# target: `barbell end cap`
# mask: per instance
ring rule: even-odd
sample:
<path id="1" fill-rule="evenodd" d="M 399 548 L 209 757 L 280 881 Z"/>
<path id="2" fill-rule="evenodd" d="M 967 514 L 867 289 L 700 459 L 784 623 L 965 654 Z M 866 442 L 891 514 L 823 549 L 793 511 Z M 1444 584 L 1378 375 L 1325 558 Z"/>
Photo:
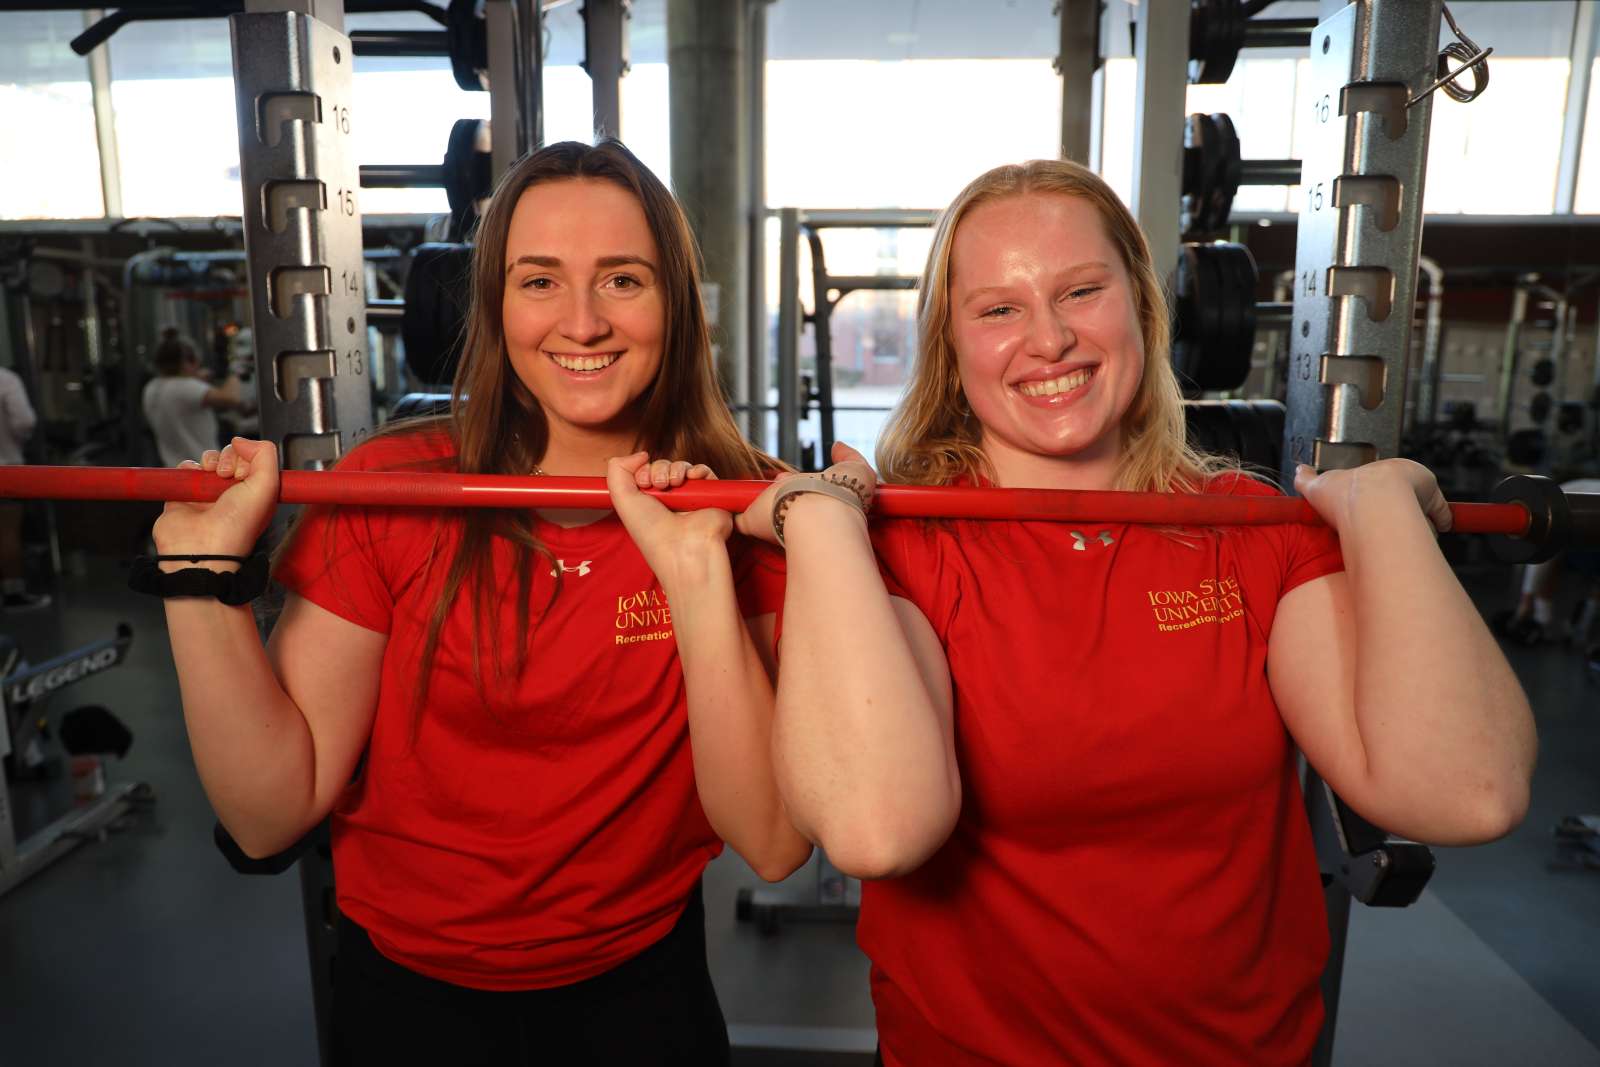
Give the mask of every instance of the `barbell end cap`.
<path id="1" fill-rule="evenodd" d="M 1571 538 L 1572 520 L 1570 505 L 1559 484 L 1550 478 L 1536 475 L 1513 475 L 1499 482 L 1490 493 L 1490 501 L 1497 504 L 1516 503 L 1527 509 L 1530 518 L 1528 530 L 1522 536 L 1492 535 L 1489 540 L 1490 549 L 1497 559 L 1507 563 L 1532 564 L 1547 562 L 1567 548 Z"/>

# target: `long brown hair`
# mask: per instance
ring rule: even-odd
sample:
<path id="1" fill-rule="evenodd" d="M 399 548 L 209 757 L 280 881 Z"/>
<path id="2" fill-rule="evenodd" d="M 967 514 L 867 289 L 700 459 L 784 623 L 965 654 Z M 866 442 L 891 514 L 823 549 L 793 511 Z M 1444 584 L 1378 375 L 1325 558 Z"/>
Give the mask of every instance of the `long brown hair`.
<path id="1" fill-rule="evenodd" d="M 610 138 L 594 145 L 566 141 L 541 148 L 514 164 L 500 181 L 479 224 L 472 258 L 471 293 L 463 352 L 454 377 L 450 415 L 413 424 L 400 432 L 448 431 L 458 473 L 527 475 L 544 454 L 550 430 L 540 404 L 511 368 L 502 321 L 508 236 L 512 215 L 524 191 L 544 182 L 578 179 L 608 180 L 638 198 L 659 253 L 665 322 L 662 357 L 656 379 L 639 399 L 638 430 L 633 444 L 657 457 L 683 458 L 709 465 L 720 477 L 767 478 L 785 465 L 752 447 L 741 434 L 727 406 L 715 372 L 709 330 L 701 300 L 699 250 L 684 212 L 660 180 L 619 141 Z M 485 620 L 493 618 L 506 585 L 494 575 L 492 548 L 497 537 L 517 545 L 516 578 L 517 643 L 508 671 L 501 648 L 492 649 L 494 672 L 514 677 L 524 669 L 530 649 L 530 601 L 535 565 L 552 557 L 535 535 L 530 514 L 514 510 L 468 509 L 446 521 L 460 523 L 461 535 L 440 596 L 433 607 L 422 655 L 417 704 L 420 711 L 444 621 L 463 584 L 471 578 L 474 675 L 481 687 Z"/>
<path id="2" fill-rule="evenodd" d="M 918 301 L 918 357 L 903 398 L 886 425 L 876 450 L 879 468 L 886 481 L 916 484 L 946 484 L 964 475 L 993 478 L 993 472 L 981 448 L 981 428 L 962 391 L 950 326 L 950 282 L 953 239 L 958 225 L 973 208 L 982 203 L 1032 193 L 1053 193 L 1078 197 L 1094 207 L 1131 280 L 1144 350 L 1143 378 L 1123 422 L 1123 450 L 1116 477 L 1115 488 L 1140 491 L 1195 490 L 1211 474 L 1234 466 L 1193 450 L 1187 443 L 1181 392 L 1170 362 L 1170 311 L 1144 235 L 1115 192 L 1093 171 L 1070 161 L 1038 160 L 996 167 L 969 183 L 939 218 L 921 283 Z"/>

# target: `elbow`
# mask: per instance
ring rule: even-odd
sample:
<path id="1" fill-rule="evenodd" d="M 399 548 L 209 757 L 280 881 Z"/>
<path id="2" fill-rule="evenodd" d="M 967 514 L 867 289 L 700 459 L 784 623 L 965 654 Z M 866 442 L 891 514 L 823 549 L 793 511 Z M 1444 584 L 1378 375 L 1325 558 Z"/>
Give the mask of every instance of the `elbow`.
<path id="1" fill-rule="evenodd" d="M 863 880 L 879 880 L 901 877 L 914 871 L 932 855 L 942 841 L 915 841 L 907 839 L 872 839 L 873 835 L 839 834 L 820 843 L 831 864 L 845 874 Z"/>
<path id="2" fill-rule="evenodd" d="M 924 811 L 884 817 L 856 818 L 853 825 L 836 827 L 820 836 L 819 843 L 833 865 L 845 874 L 864 880 L 877 880 L 901 877 L 916 870 L 943 846 L 953 830 L 959 814 L 960 805 L 958 799 L 936 811 Z"/>
<path id="3" fill-rule="evenodd" d="M 831 864 L 844 874 L 864 881 L 888 879 L 904 876 L 916 870 L 931 852 L 893 847 L 874 847 L 867 843 L 848 839 L 842 839 L 831 844 L 823 842 L 823 850 Z"/>
<path id="4" fill-rule="evenodd" d="M 261 833 L 235 834 L 229 831 L 235 845 L 245 858 L 254 863 L 265 863 L 276 860 L 293 849 L 300 839 L 300 835 L 287 837 L 281 834 Z"/>
<path id="5" fill-rule="evenodd" d="M 1537 743 L 1530 731 L 1524 745 L 1514 753 L 1506 752 L 1501 768 L 1471 785 L 1462 800 L 1462 844 L 1483 844 L 1505 837 L 1520 826 L 1526 818 L 1531 804 L 1531 784 L 1537 749 Z"/>
<path id="6" fill-rule="evenodd" d="M 1394 831 L 1417 841 L 1444 847 L 1466 847 L 1486 844 L 1506 836 L 1524 822 L 1531 798 L 1526 780 L 1515 779 L 1504 783 L 1478 785 L 1469 795 L 1463 795 L 1445 811 L 1440 811 L 1425 824 L 1411 829 Z M 1405 820 L 1397 818 L 1393 824 L 1397 827 L 1405 825 Z"/>
<path id="7" fill-rule="evenodd" d="M 263 839 L 247 838 L 242 840 L 236 840 L 241 852 L 249 859 L 253 861 L 261 861 L 269 859 L 285 851 L 288 846 L 271 839 Z"/>
<path id="8" fill-rule="evenodd" d="M 1486 790 L 1473 807 L 1470 825 L 1466 828 L 1470 838 L 1466 844 L 1484 844 L 1504 837 L 1520 826 L 1526 817 L 1530 802 L 1529 783 L 1524 779 L 1520 779 L 1496 788 Z"/>
<path id="9" fill-rule="evenodd" d="M 813 848 L 812 842 L 793 826 L 787 814 L 781 811 L 776 820 L 758 831 L 747 827 L 743 833 L 717 831 L 726 843 L 733 848 L 757 876 L 769 883 L 782 882 L 809 861 Z"/>
<path id="10" fill-rule="evenodd" d="M 303 850 L 302 843 L 315 829 L 319 820 L 304 824 L 240 824 L 236 818 L 233 825 L 227 825 L 219 818 L 217 825 L 217 843 L 226 856 L 231 853 L 228 843 L 246 859 L 254 863 L 291 862 Z"/>
<path id="11" fill-rule="evenodd" d="M 751 869 L 764 881 L 770 883 L 778 883 L 788 878 L 801 868 L 810 858 L 813 846 L 803 838 L 798 838 L 799 844 L 761 858 L 759 862 L 750 862 Z"/>

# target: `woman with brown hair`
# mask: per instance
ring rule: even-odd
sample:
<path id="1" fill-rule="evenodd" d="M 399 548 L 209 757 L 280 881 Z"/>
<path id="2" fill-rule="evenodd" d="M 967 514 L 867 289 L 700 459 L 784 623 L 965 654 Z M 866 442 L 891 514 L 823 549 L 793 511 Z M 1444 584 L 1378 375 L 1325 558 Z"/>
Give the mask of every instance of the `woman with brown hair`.
<path id="1" fill-rule="evenodd" d="M 1322 893 L 1297 779 L 1296 750 L 1361 814 L 1407 837 L 1450 845 L 1505 834 L 1524 814 L 1536 742 L 1526 697 L 1434 542 L 1450 515 L 1429 472 L 1399 459 L 1318 475 L 1303 467 L 1295 484 L 1329 525 L 1168 530 L 1108 523 L 865 523 L 873 471 L 846 449 L 824 476 L 783 480 L 738 519 L 741 529 L 786 543 L 788 579 L 774 744 L 779 786 L 794 821 L 843 871 L 865 877 L 858 940 L 870 957 L 882 1059 L 892 1067 L 1141 1063 L 1306 1064 L 1323 1018 L 1319 982 L 1328 949 Z M 1143 234 L 1113 192 L 1088 169 L 1046 160 L 986 172 L 960 194 L 938 223 L 919 299 L 920 352 L 913 379 L 879 446 L 880 469 L 893 482 L 1264 495 L 1276 491 L 1186 446 L 1179 389 L 1168 359 L 1168 314 Z"/>
<path id="2" fill-rule="evenodd" d="M 717 390 L 691 232 L 665 186 L 619 143 L 549 145 L 516 164 L 499 185 L 477 233 L 468 331 L 449 416 L 384 432 L 344 457 L 341 469 L 607 476 L 618 513 L 310 508 L 275 564 L 289 598 L 264 651 L 247 610 L 195 596 L 166 601 L 191 743 L 205 788 L 224 825 L 249 855 L 277 853 L 330 814 L 341 930 L 334 993 L 334 1039 L 346 1063 L 707 1065 L 728 1062 L 727 1034 L 706 969 L 699 876 L 725 839 L 764 877 L 777 880 L 801 865 L 811 849 L 786 821 L 771 772 L 769 655 L 782 575 L 765 548 L 734 538 L 726 512 L 674 515 L 639 490 L 709 476 L 762 477 L 780 466 L 743 442 Z M 243 556 L 270 518 L 279 473 L 271 444 L 239 440 L 201 465 L 237 482 L 212 506 L 169 504 L 154 533 L 162 554 Z"/>

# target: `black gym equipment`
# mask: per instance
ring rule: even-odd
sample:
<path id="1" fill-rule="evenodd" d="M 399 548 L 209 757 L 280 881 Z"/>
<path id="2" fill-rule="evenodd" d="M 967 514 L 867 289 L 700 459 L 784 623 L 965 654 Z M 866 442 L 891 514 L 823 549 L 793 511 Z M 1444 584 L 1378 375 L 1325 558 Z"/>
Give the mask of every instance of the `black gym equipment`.
<path id="1" fill-rule="evenodd" d="M 405 284 L 405 299 L 402 313 L 401 334 L 404 342 L 407 365 L 418 381 L 428 386 L 447 386 L 452 382 L 464 343 L 465 323 L 471 285 L 471 245 L 427 242 L 413 250 Z"/>
<path id="2" fill-rule="evenodd" d="M 447 15 L 447 45 L 454 78 L 459 88 L 469 91 L 487 91 L 488 51 L 486 21 L 477 0 L 450 0 Z"/>
<path id="3" fill-rule="evenodd" d="M 1174 321 L 1171 349 L 1171 360 L 1187 398 L 1209 391 L 1231 391 L 1243 386 L 1250 373 L 1257 328 L 1263 322 L 1288 322 L 1293 305 L 1256 302 L 1257 269 L 1249 250 L 1239 243 L 1184 243 L 1169 287 L 1173 295 Z"/>
<path id="4" fill-rule="evenodd" d="M 115 635 L 31 666 L 21 666 L 17 648 L 9 638 L 0 638 L 0 672 L 3 676 L 4 729 L 0 729 L 0 832 L 0 895 L 5 893 L 87 840 L 101 839 L 135 807 L 153 800 L 150 785 L 140 782 L 119 783 L 92 797 L 88 796 L 45 825 L 19 840 L 12 808 L 12 779 L 36 781 L 47 789 L 60 758 L 47 755 L 50 736 L 45 704 L 60 690 L 123 663 L 132 640 L 132 628 L 122 622 Z M 132 733 L 105 708 L 91 704 L 63 715 L 57 728 L 66 753 L 73 756 L 125 755 L 132 742 Z"/>
<path id="5" fill-rule="evenodd" d="M 175 3 L 168 0 L 124 0 L 116 4 L 117 10 L 101 18 L 70 42 L 71 49 L 80 56 L 88 54 L 126 25 L 137 21 L 193 19 L 223 17 L 244 12 L 244 0 L 209 0 L 203 3 Z M 344 12 L 351 14 L 414 12 L 421 13 L 444 25 L 448 25 L 446 12 L 435 4 L 419 0 L 344 0 Z M 75 2 L 55 4 L 36 2 L 27 7 L 46 9 L 81 10 L 83 5 Z M 398 55 L 435 54 L 431 52 L 392 52 L 368 52 L 368 54 Z M 395 37 L 395 32 L 391 31 L 382 36 Z"/>
<path id="6" fill-rule="evenodd" d="M 1287 411 L 1281 401 L 1268 400 L 1187 400 L 1184 405 L 1185 422 L 1189 443 L 1198 450 L 1217 455 L 1236 457 L 1246 469 L 1275 479 L 1281 464 L 1281 450 Z"/>
<path id="7" fill-rule="evenodd" d="M 1565 401 L 1558 405 L 1556 427 L 1558 434 L 1569 435 L 1581 433 L 1587 424 L 1586 405 L 1579 401 Z"/>
<path id="8" fill-rule="evenodd" d="M 1529 415 L 1533 422 L 1541 425 L 1548 421 L 1552 413 L 1554 403 L 1549 393 L 1541 391 L 1529 399 Z"/>
<path id="9" fill-rule="evenodd" d="M 1231 119 L 1224 113 L 1207 114 L 1190 114 L 1185 124 L 1180 227 L 1186 240 L 1219 232 L 1227 226 L 1234 198 L 1240 185 L 1294 185 L 1300 182 L 1301 162 L 1293 159 L 1243 160 L 1240 155 L 1240 142 Z"/>
<path id="10" fill-rule="evenodd" d="M 351 46 L 357 56 L 390 57 L 437 56 L 450 58 L 453 77 L 460 88 L 467 91 L 487 90 L 488 55 L 486 22 L 477 0 L 451 0 L 446 11 L 429 4 L 427 14 L 443 26 L 444 30 L 357 30 L 350 34 Z"/>
<path id="11" fill-rule="evenodd" d="M 106 708 L 100 705 L 83 705 L 63 715 L 57 732 L 63 747 L 70 755 L 113 755 L 120 759 L 125 757 L 132 745 L 133 737 L 131 730 Z"/>
<path id="12" fill-rule="evenodd" d="M 1558 854 L 1547 866 L 1552 870 L 1591 870 L 1600 871 L 1600 815 L 1567 815 L 1562 817 L 1553 830 Z"/>
<path id="13" fill-rule="evenodd" d="M 1340 858 L 1334 869 L 1324 875 L 1324 886 L 1336 881 L 1356 900 L 1374 907 L 1406 907 L 1417 900 L 1436 867 L 1430 847 L 1393 837 L 1355 814 L 1314 772 L 1307 771 L 1306 792 L 1323 791 L 1327 803 L 1308 805 L 1312 820 L 1313 839 L 1320 855 L 1331 851 Z"/>
<path id="14" fill-rule="evenodd" d="M 487 141 L 487 124 L 484 120 L 462 119 L 453 123 L 442 164 L 434 165 L 379 164 L 359 166 L 360 185 L 364 188 L 405 188 L 437 186 L 445 190 L 451 211 L 449 233 L 451 242 L 465 240 L 478 221 L 478 202 L 492 193 L 492 173 L 491 152 L 479 148 L 479 143 Z"/>
<path id="15" fill-rule="evenodd" d="M 1250 17 L 1270 4 L 1271 0 L 1254 0 L 1247 4 L 1242 0 L 1191 0 L 1188 79 L 1191 84 L 1221 84 L 1227 81 L 1237 61 L 1240 49 L 1250 47 L 1281 47 L 1306 48 L 1317 23 L 1315 18 L 1283 19 L 1264 19 Z"/>
<path id="16" fill-rule="evenodd" d="M 451 398 L 451 393 L 430 393 L 416 392 L 402 396 L 390 413 L 390 420 L 406 418 L 439 416 L 449 413 Z"/>
<path id="17" fill-rule="evenodd" d="M 1543 430 L 1536 427 L 1527 427 L 1514 431 L 1506 436 L 1504 457 L 1507 462 L 1517 467 L 1534 468 L 1543 463 L 1548 444 L 1547 436 Z"/>
<path id="18" fill-rule="evenodd" d="M 776 936 L 786 923 L 855 922 L 859 911 L 860 881 L 845 874 L 831 863 L 821 849 L 817 849 L 811 862 L 815 869 L 815 884 L 807 899 L 789 896 L 772 887 L 741 887 L 736 894 L 735 915 L 736 921 L 753 923 L 763 937 Z"/>
<path id="19" fill-rule="evenodd" d="M 1549 560 L 1571 545 L 1590 546 L 1600 543 L 1600 494 L 1568 493 L 1554 479 L 1529 475 L 1516 475 L 1499 482 L 1490 495 L 1490 503 L 1519 503 L 1528 509 L 1531 519 L 1526 537 L 1519 538 L 1491 535 L 1488 542 L 1497 559 L 1508 563 L 1541 563 Z"/>

